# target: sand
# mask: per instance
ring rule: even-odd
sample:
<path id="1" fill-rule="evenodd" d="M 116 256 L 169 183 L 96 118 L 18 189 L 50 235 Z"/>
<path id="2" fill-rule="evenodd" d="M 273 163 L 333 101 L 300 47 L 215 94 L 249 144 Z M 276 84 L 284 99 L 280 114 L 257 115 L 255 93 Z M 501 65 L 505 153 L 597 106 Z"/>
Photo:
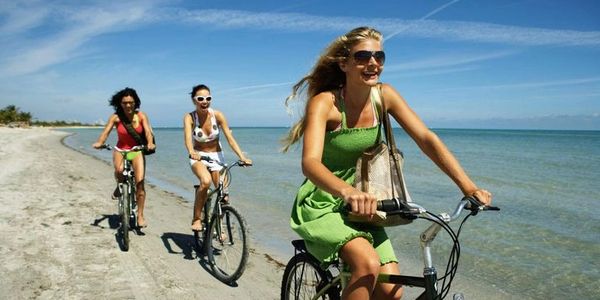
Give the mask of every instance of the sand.
<path id="1" fill-rule="evenodd" d="M 0 127 L 0 275 L 0 299 L 230 299 L 278 299 L 280 283 L 283 267 L 257 245 L 253 245 L 246 271 L 234 286 L 227 285 L 213 277 L 205 261 L 197 257 L 192 248 L 192 238 L 189 223 L 192 205 L 179 197 L 152 186 L 147 186 L 147 200 L 146 217 L 150 226 L 143 230 L 145 235 L 132 235 L 129 252 L 122 251 L 116 239 L 117 226 L 116 203 L 109 196 L 115 185 L 110 164 L 65 147 L 61 142 L 67 133 L 44 128 L 21 129 Z"/>

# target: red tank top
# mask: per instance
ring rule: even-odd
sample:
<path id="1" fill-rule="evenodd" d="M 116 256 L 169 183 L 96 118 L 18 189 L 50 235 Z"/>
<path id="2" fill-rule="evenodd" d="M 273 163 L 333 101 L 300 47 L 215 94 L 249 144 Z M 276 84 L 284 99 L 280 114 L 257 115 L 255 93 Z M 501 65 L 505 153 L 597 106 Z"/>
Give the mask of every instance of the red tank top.
<path id="1" fill-rule="evenodd" d="M 128 150 L 137 145 L 138 144 L 134 138 L 130 135 L 125 127 L 121 121 L 119 121 L 116 126 L 117 126 L 118 141 L 116 147 L 121 149 Z M 138 116 L 139 124 L 137 128 L 134 127 L 134 130 L 141 136 L 144 132 L 142 115 L 139 112 L 135 114 Z"/>

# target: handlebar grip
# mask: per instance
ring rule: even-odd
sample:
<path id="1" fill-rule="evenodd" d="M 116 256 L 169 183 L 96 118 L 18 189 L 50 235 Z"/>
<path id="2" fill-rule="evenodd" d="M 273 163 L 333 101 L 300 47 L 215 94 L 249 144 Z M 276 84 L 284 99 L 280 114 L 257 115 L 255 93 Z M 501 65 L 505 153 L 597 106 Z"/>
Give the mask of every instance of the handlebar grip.
<path id="1" fill-rule="evenodd" d="M 397 205 L 400 203 L 393 199 L 385 199 L 387 200 L 382 200 L 377 202 L 377 210 L 382 211 L 388 212 L 391 211 L 395 211 L 401 209 L 401 205 Z"/>
<path id="2" fill-rule="evenodd" d="M 378 211 L 389 212 L 397 212 L 399 211 L 414 212 L 411 210 L 396 199 L 385 199 L 383 200 L 379 200 L 377 203 L 377 209 Z M 351 211 L 352 209 L 351 204 L 348 203 L 344 205 L 344 206 L 347 211 Z"/>
<path id="3" fill-rule="evenodd" d="M 465 203 L 465 208 L 470 210 L 473 211 L 486 210 L 495 211 L 499 211 L 500 209 L 499 207 L 493 206 L 486 206 L 477 199 L 476 197 L 472 196 L 466 196 L 462 199 L 468 201 L 466 205 Z"/>

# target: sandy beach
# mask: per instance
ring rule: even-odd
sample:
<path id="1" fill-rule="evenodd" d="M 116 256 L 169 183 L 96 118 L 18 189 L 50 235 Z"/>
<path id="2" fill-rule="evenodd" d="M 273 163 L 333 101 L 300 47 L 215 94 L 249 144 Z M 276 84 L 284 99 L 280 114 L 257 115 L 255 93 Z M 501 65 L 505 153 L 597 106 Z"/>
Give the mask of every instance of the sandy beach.
<path id="1" fill-rule="evenodd" d="M 282 267 L 257 245 L 252 245 L 251 256 L 245 272 L 235 286 L 226 285 L 212 276 L 210 270 L 192 249 L 192 236 L 189 227 L 191 204 L 176 196 L 147 184 L 147 202 L 146 215 L 149 226 L 143 230 L 144 235 L 133 235 L 129 252 L 124 252 L 119 248 L 116 237 L 117 228 L 116 203 L 109 196 L 115 184 L 112 175 L 112 165 L 70 149 L 60 142 L 68 133 L 43 128 L 21 129 L 0 128 L 0 275 L 0 299 L 236 299 L 278 299 Z"/>

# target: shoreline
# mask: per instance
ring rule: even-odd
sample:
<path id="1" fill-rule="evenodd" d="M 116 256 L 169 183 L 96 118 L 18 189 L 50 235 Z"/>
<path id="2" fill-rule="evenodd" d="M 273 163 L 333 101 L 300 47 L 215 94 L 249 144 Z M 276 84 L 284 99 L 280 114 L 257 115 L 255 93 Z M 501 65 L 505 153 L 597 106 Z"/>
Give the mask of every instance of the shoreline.
<path id="1" fill-rule="evenodd" d="M 214 279 L 204 260 L 197 257 L 191 246 L 193 242 L 187 216 L 191 210 L 191 205 L 181 197 L 148 183 L 146 189 L 149 199 L 146 211 L 149 227 L 143 230 L 143 235 L 133 234 L 129 252 L 124 252 L 119 248 L 115 235 L 118 224 L 116 217 L 116 204 L 109 196 L 114 184 L 111 165 L 100 159 L 91 157 L 64 144 L 67 133 L 59 129 L 43 128 L 19 129 L 0 128 L 0 181 L 0 211 L 3 215 L 0 225 L 3 234 L 0 238 L 0 269 L 4 278 L 0 286 L 0 297 L 7 298 L 125 298 L 145 299 L 214 298 L 278 299 L 282 270 L 280 262 L 258 244 L 251 244 L 250 256 L 245 272 L 233 287 Z"/>
<path id="2" fill-rule="evenodd" d="M 267 259 L 273 261 L 278 265 L 283 265 L 285 268 L 285 264 L 290 259 L 293 254 L 293 249 L 289 241 L 282 245 L 273 245 L 272 241 L 253 234 L 253 226 L 249 223 L 251 245 L 261 245 L 261 251 L 266 253 Z M 190 214 L 193 201 L 187 197 L 194 191 L 189 191 L 182 187 L 159 178 L 155 177 L 150 172 L 146 174 L 146 186 L 158 189 L 170 194 L 183 204 L 190 206 Z M 67 133 L 61 140 L 61 144 L 66 148 L 75 151 L 100 162 L 112 168 L 112 162 L 92 154 L 74 146 L 69 145 L 66 140 L 77 133 L 62 131 L 58 128 L 52 128 L 51 130 Z M 236 201 L 241 201 L 236 204 L 236 208 L 240 209 L 245 212 L 244 215 L 248 223 L 253 216 L 246 215 L 253 212 L 249 210 L 248 204 L 243 203 L 245 200 L 243 195 L 236 195 Z"/>

